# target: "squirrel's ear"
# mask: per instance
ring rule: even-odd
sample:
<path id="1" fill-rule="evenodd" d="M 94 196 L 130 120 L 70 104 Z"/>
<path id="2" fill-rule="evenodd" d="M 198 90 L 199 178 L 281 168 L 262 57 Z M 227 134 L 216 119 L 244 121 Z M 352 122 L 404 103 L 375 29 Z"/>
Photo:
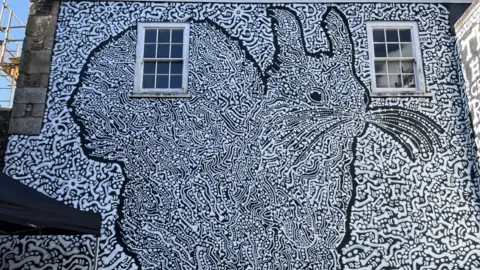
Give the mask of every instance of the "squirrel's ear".
<path id="1" fill-rule="evenodd" d="M 327 34 L 330 44 L 332 52 L 335 56 L 341 56 L 347 59 L 351 59 L 353 51 L 353 46 L 349 30 L 347 23 L 347 19 L 335 8 L 330 8 L 325 15 L 323 23 L 324 23 Z"/>
<path id="2" fill-rule="evenodd" d="M 273 19 L 273 26 L 274 34 L 276 37 L 276 44 L 279 48 L 282 54 L 289 54 L 293 53 L 297 55 L 299 54 L 303 55 L 304 53 L 303 49 L 302 36 L 301 32 L 302 30 L 298 20 L 292 12 L 282 9 L 268 9 L 268 15 Z"/>

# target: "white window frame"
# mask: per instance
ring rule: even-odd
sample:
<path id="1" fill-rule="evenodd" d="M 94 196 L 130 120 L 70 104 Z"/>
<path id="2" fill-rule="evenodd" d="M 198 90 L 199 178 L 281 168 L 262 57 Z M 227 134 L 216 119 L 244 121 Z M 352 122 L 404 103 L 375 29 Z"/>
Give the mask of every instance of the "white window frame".
<path id="1" fill-rule="evenodd" d="M 130 96 L 133 97 L 190 97 L 187 90 L 188 82 L 188 65 L 189 47 L 190 27 L 190 23 L 168 23 L 161 22 L 157 23 L 138 23 L 138 38 L 136 52 L 135 77 L 134 88 Z M 183 58 L 143 58 L 144 52 L 144 47 L 145 31 L 149 29 L 183 29 Z M 144 76 L 143 71 L 144 63 L 150 61 L 162 61 L 183 60 L 182 77 L 182 88 L 176 89 L 147 89 L 143 88 L 143 78 Z"/>
<path id="2" fill-rule="evenodd" d="M 371 21 L 366 23 L 367 29 L 368 47 L 369 53 L 372 93 L 375 97 L 375 94 L 404 95 L 428 95 L 425 88 L 423 69 L 423 64 L 420 45 L 418 26 L 416 22 L 412 21 Z M 376 83 L 375 60 L 373 34 L 373 29 L 389 29 L 387 28 L 398 29 L 410 29 L 412 36 L 412 45 L 414 64 L 414 74 L 416 86 L 415 88 L 377 88 Z M 383 59 L 396 60 L 402 60 L 401 57 L 386 57 Z"/>

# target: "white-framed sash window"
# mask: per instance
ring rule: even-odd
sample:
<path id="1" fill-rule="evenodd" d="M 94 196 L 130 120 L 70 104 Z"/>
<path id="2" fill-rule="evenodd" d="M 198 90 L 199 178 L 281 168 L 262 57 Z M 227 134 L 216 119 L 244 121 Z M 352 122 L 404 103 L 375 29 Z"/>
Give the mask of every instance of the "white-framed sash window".
<path id="1" fill-rule="evenodd" d="M 138 23 L 138 38 L 136 62 L 135 73 L 135 82 L 134 89 L 131 96 L 136 97 L 140 97 L 144 96 L 151 97 L 187 97 L 188 73 L 188 58 L 190 25 L 187 23 Z"/>
<path id="2" fill-rule="evenodd" d="M 422 60 L 418 32 L 418 25 L 414 22 L 393 22 L 378 21 L 374 22 L 367 22 L 367 29 L 369 52 L 369 56 L 371 69 L 372 89 L 372 93 L 424 93 L 425 89 L 423 73 Z"/>

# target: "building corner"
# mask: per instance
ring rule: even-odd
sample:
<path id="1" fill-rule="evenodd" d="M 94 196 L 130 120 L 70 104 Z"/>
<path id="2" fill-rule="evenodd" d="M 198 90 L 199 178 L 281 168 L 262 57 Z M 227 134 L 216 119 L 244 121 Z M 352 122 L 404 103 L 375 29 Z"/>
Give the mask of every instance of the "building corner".
<path id="1" fill-rule="evenodd" d="M 22 55 L 17 83 L 17 87 L 10 116 L 9 130 L 9 134 L 37 135 L 40 134 L 45 110 L 46 95 L 49 82 L 51 63 L 56 26 L 60 7 L 60 0 L 30 0 L 32 3 L 29 13 L 26 29 Z"/>

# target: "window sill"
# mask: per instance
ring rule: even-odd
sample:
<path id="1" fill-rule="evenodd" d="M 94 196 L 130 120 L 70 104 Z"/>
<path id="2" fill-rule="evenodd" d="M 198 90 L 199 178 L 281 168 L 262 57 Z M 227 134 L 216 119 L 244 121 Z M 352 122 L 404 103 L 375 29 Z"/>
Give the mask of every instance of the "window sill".
<path id="1" fill-rule="evenodd" d="M 191 98 L 192 96 L 191 94 L 187 93 L 177 93 L 159 92 L 131 92 L 129 95 L 130 98 Z"/>
<path id="2" fill-rule="evenodd" d="M 433 97 L 433 93 L 431 92 L 408 91 L 407 91 L 404 91 L 400 92 L 371 92 L 370 97 L 375 98 L 383 98 L 398 97 L 402 98 L 403 97 L 407 98 L 410 97 L 422 97 L 429 98 Z"/>

